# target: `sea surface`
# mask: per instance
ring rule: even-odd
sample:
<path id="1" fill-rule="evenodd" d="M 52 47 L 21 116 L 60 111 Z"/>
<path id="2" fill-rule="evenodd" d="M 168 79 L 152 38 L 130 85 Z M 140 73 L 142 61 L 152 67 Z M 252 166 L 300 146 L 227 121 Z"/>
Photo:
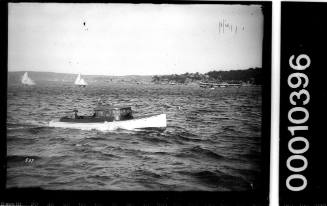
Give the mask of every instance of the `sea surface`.
<path id="1" fill-rule="evenodd" d="M 37 187 L 53 190 L 152 190 L 164 190 L 183 191 L 187 190 L 224 191 L 245 191 L 260 188 L 261 134 L 262 102 L 260 85 L 236 88 L 218 88 L 214 90 L 204 89 L 197 86 L 140 84 L 95 86 L 91 85 L 85 88 L 79 88 L 69 85 L 51 83 L 32 86 L 8 85 L 7 136 L 7 188 Z M 167 128 L 163 130 L 111 130 L 106 131 L 54 128 L 48 127 L 48 122 L 66 115 L 67 111 L 78 109 L 80 115 L 91 115 L 99 97 L 107 103 L 118 105 L 131 105 L 136 117 L 144 115 L 167 113 Z"/>

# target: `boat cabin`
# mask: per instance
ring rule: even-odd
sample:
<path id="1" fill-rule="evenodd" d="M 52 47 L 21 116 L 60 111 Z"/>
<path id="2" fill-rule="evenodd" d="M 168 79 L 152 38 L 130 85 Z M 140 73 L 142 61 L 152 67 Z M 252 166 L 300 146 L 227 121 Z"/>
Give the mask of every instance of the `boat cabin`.
<path id="1" fill-rule="evenodd" d="M 120 107 L 114 106 L 108 106 L 110 107 L 104 106 L 99 106 L 95 108 L 94 111 L 95 112 L 93 117 L 96 118 L 104 119 L 107 121 L 116 121 L 132 119 L 133 118 L 132 114 L 132 110 L 131 107 L 127 106 L 118 106 Z"/>
<path id="2" fill-rule="evenodd" d="M 91 116 L 80 116 L 76 113 L 78 113 L 77 109 L 73 110 L 74 114 L 74 115 L 70 116 L 66 116 L 61 118 L 60 119 L 61 122 L 65 122 L 84 123 L 91 123 L 102 122 L 107 121 L 108 122 L 126 120 L 133 119 L 131 107 L 127 106 L 106 106 L 100 105 L 102 106 L 97 106 L 94 110 L 94 114 Z"/>

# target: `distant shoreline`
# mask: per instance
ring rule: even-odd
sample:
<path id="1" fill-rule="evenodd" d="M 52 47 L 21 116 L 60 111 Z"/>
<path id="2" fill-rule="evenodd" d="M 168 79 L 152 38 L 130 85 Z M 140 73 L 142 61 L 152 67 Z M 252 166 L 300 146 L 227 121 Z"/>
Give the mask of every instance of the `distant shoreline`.
<path id="1" fill-rule="evenodd" d="M 262 85 L 262 68 L 251 68 L 246 70 L 212 71 L 202 74 L 198 72 L 194 73 L 175 74 L 165 75 L 125 75 L 121 76 L 105 75 L 85 75 L 81 74 L 86 81 L 90 83 L 121 83 L 144 84 L 159 84 L 176 85 L 199 84 L 237 84 Z M 27 72 L 30 78 L 37 82 L 61 82 L 66 83 L 73 82 L 76 78 L 78 74 L 64 73 L 50 72 L 28 71 L 8 71 L 8 83 L 16 83 L 20 82 L 23 74 Z"/>
<path id="2" fill-rule="evenodd" d="M 117 77 L 134 76 L 149 76 L 151 77 L 155 75 L 139 75 L 135 74 L 127 75 L 112 75 L 92 74 L 75 73 L 69 73 L 55 72 L 39 71 L 8 71 L 8 75 L 10 73 L 18 73 L 22 74 L 26 72 L 31 73 L 29 74 L 37 73 L 48 74 L 65 75 L 76 75 L 80 74 L 84 76 L 95 76 L 99 77 L 97 76 L 113 77 Z"/>

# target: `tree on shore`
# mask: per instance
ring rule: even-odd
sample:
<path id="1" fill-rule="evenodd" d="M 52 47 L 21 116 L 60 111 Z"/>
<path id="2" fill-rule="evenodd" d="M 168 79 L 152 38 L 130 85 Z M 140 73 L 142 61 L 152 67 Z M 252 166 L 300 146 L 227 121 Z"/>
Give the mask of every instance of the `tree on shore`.
<path id="1" fill-rule="evenodd" d="M 219 71 L 215 71 L 217 70 L 210 71 L 204 74 L 200 74 L 199 72 L 193 73 L 186 73 L 178 75 L 177 74 L 167 75 L 154 75 L 152 78 L 152 82 L 159 83 L 159 82 L 174 83 L 182 83 L 198 81 L 208 81 L 221 82 L 236 83 L 240 83 L 245 82 L 255 84 L 262 84 L 263 82 L 262 69 L 260 68 L 249 68 L 251 69 L 243 70 L 239 70 Z"/>

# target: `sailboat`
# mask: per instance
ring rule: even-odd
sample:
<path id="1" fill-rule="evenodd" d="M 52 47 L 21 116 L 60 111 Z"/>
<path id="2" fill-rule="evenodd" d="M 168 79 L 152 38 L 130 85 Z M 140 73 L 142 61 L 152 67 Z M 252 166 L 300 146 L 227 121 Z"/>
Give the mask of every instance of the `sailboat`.
<path id="1" fill-rule="evenodd" d="M 31 79 L 29 77 L 27 72 L 26 71 L 22 77 L 21 82 L 23 85 L 35 85 L 35 82 Z"/>
<path id="2" fill-rule="evenodd" d="M 80 87 L 86 87 L 87 83 L 81 76 L 79 73 L 75 81 L 75 85 L 78 85 Z"/>

